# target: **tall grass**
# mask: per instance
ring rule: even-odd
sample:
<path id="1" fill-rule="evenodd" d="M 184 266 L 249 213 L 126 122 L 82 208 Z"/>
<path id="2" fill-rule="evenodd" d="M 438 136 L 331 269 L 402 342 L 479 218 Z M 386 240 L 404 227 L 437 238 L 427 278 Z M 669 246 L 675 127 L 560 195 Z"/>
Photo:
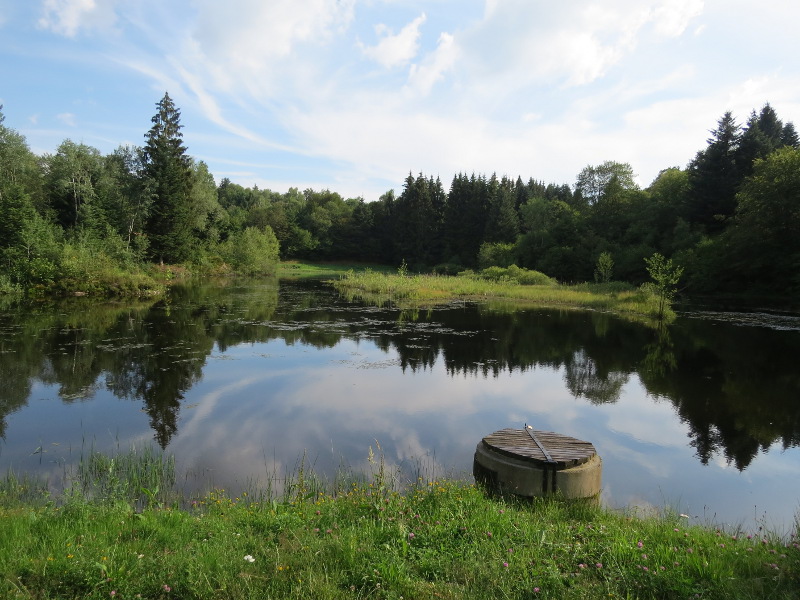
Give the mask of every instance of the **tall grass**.
<path id="1" fill-rule="evenodd" d="M 334 489 L 319 486 L 304 460 L 285 497 L 232 496 L 215 489 L 185 505 L 152 503 L 139 509 L 119 499 L 162 469 L 159 462 L 139 453 L 122 457 L 96 457 L 87 463 L 85 475 L 95 486 L 120 492 L 81 500 L 73 495 L 66 503 L 53 499 L 43 506 L 8 504 L 0 494 L 0 595 L 4 598 L 149 598 L 154 599 L 341 598 L 512 598 L 699 598 L 710 599 L 796 598 L 800 583 L 800 545 L 795 531 L 788 537 L 689 524 L 685 516 L 667 512 L 646 518 L 607 510 L 590 504 L 553 500 L 515 501 L 490 497 L 467 481 L 417 479 L 403 488 L 380 454 L 373 454 L 369 478 L 339 479 Z M 133 477 L 128 483 L 108 485 L 108 473 Z"/>
<path id="2" fill-rule="evenodd" d="M 504 300 L 530 305 L 581 308 L 606 311 L 654 319 L 659 316 L 658 300 L 644 290 L 622 283 L 563 285 L 540 273 L 512 267 L 506 269 L 492 267 L 479 273 L 467 271 L 456 276 L 387 274 L 369 271 L 359 272 L 348 272 L 332 283 L 345 297 L 378 304 L 395 303 L 403 307 L 442 303 L 457 299 L 476 300 Z M 675 318 L 670 310 L 668 318 Z"/>

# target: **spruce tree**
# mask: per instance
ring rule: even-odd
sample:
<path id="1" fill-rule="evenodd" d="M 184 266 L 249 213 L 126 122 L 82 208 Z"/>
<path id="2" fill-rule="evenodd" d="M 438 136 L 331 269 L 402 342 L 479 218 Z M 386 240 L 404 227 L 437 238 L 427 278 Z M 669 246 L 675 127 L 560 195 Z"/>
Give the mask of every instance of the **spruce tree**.
<path id="1" fill-rule="evenodd" d="M 146 226 L 150 247 L 150 255 L 160 262 L 179 263 L 190 258 L 193 241 L 191 222 L 191 188 L 192 182 L 191 161 L 182 140 L 180 112 L 166 92 L 164 96 L 157 104 L 158 111 L 152 118 L 153 125 L 146 135 L 146 142 L 144 150 L 145 174 L 150 181 L 153 194 L 153 202 Z"/>
<path id="2" fill-rule="evenodd" d="M 710 232 L 717 232 L 724 228 L 724 221 L 733 215 L 736 206 L 735 195 L 742 176 L 736 167 L 736 158 L 741 134 L 740 129 L 731 112 L 726 112 L 718 122 L 717 129 L 713 130 L 706 149 L 698 152 L 688 169 L 690 192 L 684 216 L 688 222 L 701 224 Z"/>

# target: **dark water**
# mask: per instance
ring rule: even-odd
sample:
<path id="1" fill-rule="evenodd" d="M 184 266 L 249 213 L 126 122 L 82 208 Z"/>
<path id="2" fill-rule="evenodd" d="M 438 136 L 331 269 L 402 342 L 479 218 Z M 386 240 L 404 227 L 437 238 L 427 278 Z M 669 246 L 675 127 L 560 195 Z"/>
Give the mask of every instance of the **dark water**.
<path id="1" fill-rule="evenodd" d="M 303 454 L 316 472 L 329 475 L 342 465 L 355 470 L 368 469 L 368 450 L 379 445 L 389 464 L 427 477 L 468 475 L 477 441 L 497 429 L 529 424 L 593 442 L 604 460 L 603 499 L 608 505 L 670 506 L 702 521 L 790 530 L 800 506 L 800 318 L 722 313 L 683 314 L 665 333 L 604 314 L 580 311 L 528 310 L 461 304 L 415 313 L 347 303 L 321 282 L 235 282 L 175 288 L 168 299 L 136 305 L 75 302 L 55 305 L 12 306 L 0 311 L 0 471 L 36 472 L 57 485 L 66 468 L 90 448 L 109 451 L 156 443 L 175 456 L 184 486 L 216 485 L 233 491 L 295 467 Z"/>

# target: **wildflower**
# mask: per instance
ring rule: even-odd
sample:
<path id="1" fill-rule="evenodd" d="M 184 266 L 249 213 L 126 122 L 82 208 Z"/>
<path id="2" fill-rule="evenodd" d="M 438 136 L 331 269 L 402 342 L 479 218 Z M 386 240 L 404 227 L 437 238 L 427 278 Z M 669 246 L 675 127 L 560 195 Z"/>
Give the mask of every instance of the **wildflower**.
<path id="1" fill-rule="evenodd" d="M 510 548 L 506 551 L 509 553 L 513 553 L 515 551 L 511 548 Z"/>
<path id="2" fill-rule="evenodd" d="M 255 558 L 251 555 L 250 556 L 249 554 L 244 556 L 244 560 L 250 563 L 251 563 L 255 562 Z"/>
<path id="3" fill-rule="evenodd" d="M 492 533 L 490 532 L 486 532 L 487 537 L 490 538 L 492 537 Z"/>
<path id="4" fill-rule="evenodd" d="M 533 589 L 534 593 L 538 593 L 540 592 L 540 588 L 538 587 L 534 587 Z"/>
<path id="5" fill-rule="evenodd" d="M 171 592 L 171 588 L 169 585 L 165 584 L 161 587 L 163 587 L 164 591 L 169 592 L 167 593 Z"/>
<path id="6" fill-rule="evenodd" d="M 647 560 L 647 554 L 642 554 L 642 559 Z"/>
<path id="7" fill-rule="evenodd" d="M 508 562 L 503 562 L 503 566 L 506 568 L 508 568 L 509 564 Z"/>
<path id="8" fill-rule="evenodd" d="M 596 563 L 595 567 L 599 569 L 603 567 L 602 563 L 598 562 L 599 563 Z"/>
<path id="9" fill-rule="evenodd" d="M 411 540 L 413 540 L 415 538 L 415 534 L 412 532 L 411 531 L 408 535 L 408 539 Z"/>
<path id="10" fill-rule="evenodd" d="M 586 568 L 586 564 L 582 563 L 579 563 L 578 566 L 581 570 L 582 569 Z"/>
<path id="11" fill-rule="evenodd" d="M 719 546 L 721 548 L 725 548 L 725 544 L 724 543 L 720 543 Z"/>
<path id="12" fill-rule="evenodd" d="M 643 543 L 642 541 L 638 541 L 637 543 L 637 547 L 641 549 L 643 547 Z"/>

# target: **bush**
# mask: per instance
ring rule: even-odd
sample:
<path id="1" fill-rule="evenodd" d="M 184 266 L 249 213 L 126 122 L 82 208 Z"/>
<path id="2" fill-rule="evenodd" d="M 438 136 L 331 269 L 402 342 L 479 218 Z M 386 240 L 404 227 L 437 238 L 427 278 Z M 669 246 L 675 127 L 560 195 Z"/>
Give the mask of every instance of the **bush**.
<path id="1" fill-rule="evenodd" d="M 507 267 L 511 265 L 515 262 L 515 244 L 492 243 L 484 242 L 480 247 L 478 255 L 478 267 L 485 270 L 490 267 Z"/>
<path id="2" fill-rule="evenodd" d="M 506 268 L 495 266 L 481 270 L 477 275 L 470 270 L 459 273 L 460 276 L 476 278 L 497 282 L 516 283 L 522 285 L 534 285 L 553 286 L 557 284 L 555 280 L 540 272 L 519 267 L 516 265 L 512 265 Z"/>
<path id="3" fill-rule="evenodd" d="M 220 246 L 221 253 L 223 257 L 237 273 L 249 275 L 270 275 L 275 273 L 279 256 L 279 243 L 270 227 L 266 226 L 264 230 L 253 227 L 248 227 L 243 231 L 232 236 Z"/>

